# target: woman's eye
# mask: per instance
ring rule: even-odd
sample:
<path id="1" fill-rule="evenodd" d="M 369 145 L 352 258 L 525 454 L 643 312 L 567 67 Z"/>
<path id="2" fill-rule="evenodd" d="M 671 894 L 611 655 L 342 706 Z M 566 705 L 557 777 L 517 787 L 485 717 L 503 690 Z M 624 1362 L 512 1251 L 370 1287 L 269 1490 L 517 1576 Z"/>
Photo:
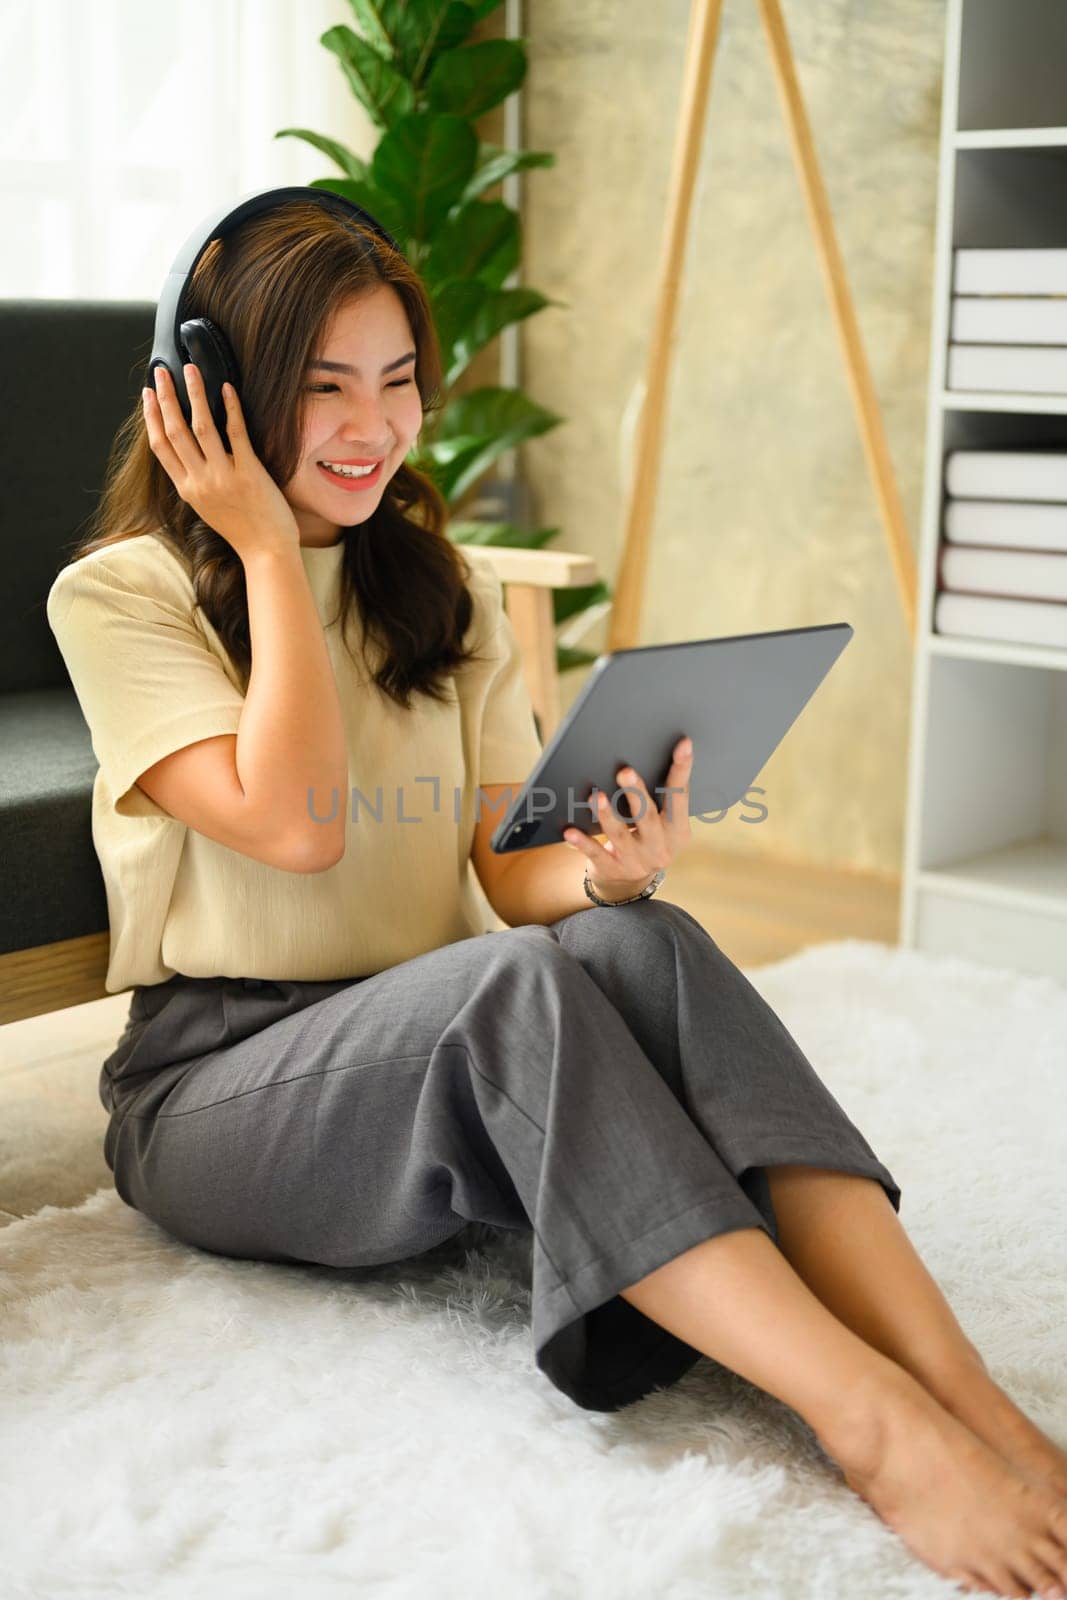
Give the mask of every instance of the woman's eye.
<path id="1" fill-rule="evenodd" d="M 338 386 L 334 384 L 322 384 L 324 385 L 309 386 L 308 392 L 314 392 L 323 393 L 333 391 L 337 391 Z M 388 387 L 404 386 L 412 383 L 413 379 L 409 377 L 404 379 L 395 381 L 389 384 Z"/>

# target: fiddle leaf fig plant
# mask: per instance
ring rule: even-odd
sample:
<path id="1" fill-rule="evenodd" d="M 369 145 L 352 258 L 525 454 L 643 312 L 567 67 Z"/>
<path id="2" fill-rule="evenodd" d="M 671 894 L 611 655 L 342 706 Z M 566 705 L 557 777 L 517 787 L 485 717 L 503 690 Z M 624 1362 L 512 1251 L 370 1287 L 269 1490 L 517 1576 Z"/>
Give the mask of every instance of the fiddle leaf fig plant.
<path id="1" fill-rule="evenodd" d="M 558 426 L 564 420 L 515 387 L 483 386 L 460 396 L 452 392 L 476 355 L 506 328 L 553 305 L 566 306 L 529 287 L 503 287 L 522 256 L 519 215 L 503 201 L 483 197 L 511 173 L 555 164 L 552 152 L 508 150 L 481 140 L 472 123 L 519 88 L 528 71 L 524 39 L 469 41 L 472 32 L 503 0 L 349 0 L 358 31 L 343 24 L 323 32 L 319 42 L 336 56 L 349 86 L 381 134 L 369 161 L 332 138 L 305 128 L 284 128 L 274 136 L 301 138 L 334 163 L 340 175 L 313 180 L 312 185 L 339 193 L 370 212 L 390 231 L 427 288 L 445 369 L 443 404 L 427 421 L 409 462 L 433 480 L 449 507 L 457 507 L 507 451 Z M 558 528 L 527 529 L 511 521 L 489 521 L 452 516 L 447 531 L 454 542 L 539 549 L 560 532 Z M 552 591 L 555 622 L 571 621 L 570 636 L 581 636 L 583 612 L 597 620 L 611 591 L 600 581 L 590 586 Z M 560 673 L 595 661 L 594 653 L 557 642 L 557 665 Z"/>

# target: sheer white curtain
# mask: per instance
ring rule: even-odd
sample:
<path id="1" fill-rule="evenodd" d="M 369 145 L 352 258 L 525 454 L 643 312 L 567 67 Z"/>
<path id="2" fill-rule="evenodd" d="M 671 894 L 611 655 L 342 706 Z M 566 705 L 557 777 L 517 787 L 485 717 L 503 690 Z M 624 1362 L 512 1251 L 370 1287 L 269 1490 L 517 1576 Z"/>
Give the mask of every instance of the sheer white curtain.
<path id="1" fill-rule="evenodd" d="M 333 163 L 300 140 L 272 137 L 281 127 L 302 127 L 337 138 L 366 158 L 379 136 L 349 88 L 336 56 L 318 43 L 325 29 L 354 19 L 343 0 L 0 0 L 0 298 L 156 299 L 171 259 L 203 215 L 251 190 L 339 174 Z"/>

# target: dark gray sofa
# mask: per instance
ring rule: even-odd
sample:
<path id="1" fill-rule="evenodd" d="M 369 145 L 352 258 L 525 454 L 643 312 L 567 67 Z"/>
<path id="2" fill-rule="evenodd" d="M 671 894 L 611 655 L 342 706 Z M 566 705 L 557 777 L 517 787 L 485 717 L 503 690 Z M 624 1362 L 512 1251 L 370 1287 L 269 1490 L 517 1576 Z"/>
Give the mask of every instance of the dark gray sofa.
<path id="1" fill-rule="evenodd" d="M 143 371 L 151 351 L 155 303 L 34 299 L 0 301 L 0 388 L 4 425 L 0 440 L 0 521 L 6 573 L 0 629 L 0 804 L 0 1023 L 101 997 L 108 962 L 107 898 L 91 835 L 91 795 L 97 765 L 84 719 L 46 617 L 45 602 L 54 578 L 72 551 L 97 501 L 115 431 L 141 392 Z"/>

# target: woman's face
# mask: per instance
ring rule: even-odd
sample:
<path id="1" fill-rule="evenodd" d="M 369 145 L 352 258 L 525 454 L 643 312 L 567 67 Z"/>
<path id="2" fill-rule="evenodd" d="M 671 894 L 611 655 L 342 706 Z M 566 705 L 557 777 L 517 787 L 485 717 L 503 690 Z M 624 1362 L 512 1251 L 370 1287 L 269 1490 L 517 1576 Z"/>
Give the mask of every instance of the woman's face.
<path id="1" fill-rule="evenodd" d="M 329 325 L 304 377 L 305 416 L 299 468 L 282 490 L 298 523 L 301 545 L 330 545 L 342 538 L 341 528 L 364 522 L 379 504 L 385 487 L 410 450 L 422 424 L 422 404 L 415 381 L 415 343 L 401 298 L 390 285 L 384 285 L 344 303 Z M 348 468 L 380 462 L 368 477 L 336 475 L 323 466 L 324 462 Z"/>

